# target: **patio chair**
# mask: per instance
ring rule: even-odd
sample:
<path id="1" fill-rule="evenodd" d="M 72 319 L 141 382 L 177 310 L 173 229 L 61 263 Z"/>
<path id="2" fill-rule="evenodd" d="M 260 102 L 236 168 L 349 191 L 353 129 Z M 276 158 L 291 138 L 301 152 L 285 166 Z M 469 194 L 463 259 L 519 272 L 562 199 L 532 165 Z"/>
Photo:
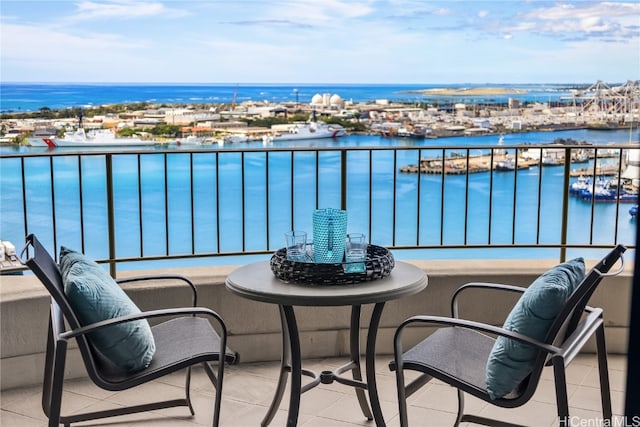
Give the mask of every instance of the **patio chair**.
<path id="1" fill-rule="evenodd" d="M 595 333 L 603 417 L 611 421 L 612 414 L 604 330 L 603 309 L 587 306 L 588 301 L 603 277 L 615 275 L 623 270 L 624 262 L 622 255 L 626 249 L 619 244 L 585 275 L 584 261 L 580 258 L 560 265 L 542 275 L 527 288 L 500 284 L 480 283 L 467 283 L 456 290 L 451 301 L 452 317 L 416 316 L 407 319 L 397 328 L 394 340 L 394 359 L 389 365 L 396 375 L 400 425 L 408 427 L 407 398 L 431 380 L 435 378 L 457 389 L 458 410 L 454 425 L 464 422 L 495 426 L 516 426 L 510 423 L 464 413 L 464 392 L 498 407 L 515 408 L 525 404 L 535 394 L 544 366 L 553 366 L 557 409 L 560 426 L 569 426 L 569 414 L 565 369 Z M 472 289 L 522 293 L 502 327 L 459 318 L 458 299 L 463 292 Z M 435 332 L 405 352 L 402 347 L 402 335 L 407 327 L 420 324 L 437 327 Z M 547 312 L 547 326 L 543 325 L 541 308 L 545 310 L 555 304 L 557 314 Z M 405 384 L 406 370 L 419 372 L 418 376 Z M 493 305 L 492 299 L 480 299 L 475 295 L 476 309 L 483 301 Z M 614 273 L 609 271 L 619 260 L 621 265 Z M 551 288 L 555 289 L 544 298 L 538 298 Z M 575 282 L 572 287 L 561 288 L 571 281 Z M 564 291 L 564 299 L 558 299 Z M 580 274 L 571 275 L 580 269 Z"/>
<path id="2" fill-rule="evenodd" d="M 94 268 L 103 272 L 116 290 L 127 298 L 118 283 L 157 280 L 176 280 L 191 287 L 192 307 L 163 309 L 143 312 L 136 308 L 137 312 L 88 324 L 81 324 L 82 315 L 74 304 L 65 286 L 66 274 L 62 257 L 59 266 L 34 235 L 30 234 L 27 238 L 21 257 L 50 293 L 51 299 L 42 399 L 43 410 L 49 420 L 49 426 L 68 425 L 78 422 L 179 406 L 187 406 L 193 417 L 194 412 L 190 399 L 191 366 L 202 365 L 216 391 L 214 407 L 213 426 L 217 426 L 219 422 L 224 365 L 237 360 L 237 355 L 226 346 L 227 338 L 226 327 L 221 317 L 215 312 L 207 308 L 197 307 L 197 292 L 193 283 L 186 277 L 178 275 L 144 276 L 128 278 L 114 282 L 106 271 L 92 261 L 86 261 L 85 265 L 92 262 Z M 61 407 L 68 344 L 72 339 L 76 341 L 89 378 L 100 388 L 111 391 L 119 391 L 133 388 L 180 370 L 186 370 L 185 397 L 108 410 L 61 416 Z M 112 338 L 120 325 L 127 328 L 132 325 L 141 326 L 150 330 L 151 345 L 144 348 L 155 352 L 142 368 L 130 369 L 120 366 L 107 356 L 99 340 Z M 113 348 L 126 358 L 133 356 L 132 348 L 122 348 L 124 341 L 119 341 Z M 171 318 L 149 328 L 148 318 Z M 96 303 L 100 304 L 107 303 L 111 296 L 102 294 Z M 76 252 L 74 261 L 82 260 L 83 255 Z M 209 362 L 217 362 L 217 374 L 213 368 Z M 107 335 L 98 335 L 105 330 Z M 129 333 L 134 329 L 130 328 L 125 331 Z"/>

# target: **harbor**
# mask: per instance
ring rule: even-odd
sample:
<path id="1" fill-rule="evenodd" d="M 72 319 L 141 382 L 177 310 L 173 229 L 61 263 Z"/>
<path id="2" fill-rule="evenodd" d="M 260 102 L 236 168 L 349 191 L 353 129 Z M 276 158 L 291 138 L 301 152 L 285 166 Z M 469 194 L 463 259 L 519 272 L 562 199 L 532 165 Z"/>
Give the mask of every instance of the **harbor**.
<path id="1" fill-rule="evenodd" d="M 611 114 L 583 112 L 582 107 L 547 105 L 531 102 L 517 109 L 493 104 L 480 111 L 473 104 L 451 110 L 389 102 L 353 102 L 337 96 L 313 96 L 311 103 L 269 103 L 246 101 L 213 111 L 209 106 L 148 108 L 122 115 L 94 115 L 84 120 L 85 127 L 152 130 L 173 122 L 198 141 L 217 131 L 242 135 L 258 129 L 257 123 L 247 124 L 248 117 L 268 116 L 270 120 L 285 119 L 280 106 L 290 111 L 289 119 L 316 111 L 323 121 L 341 120 L 346 126 L 360 125 L 362 132 L 349 127 L 340 138 L 299 139 L 264 144 L 264 140 L 243 138 L 243 143 L 213 144 L 194 143 L 181 136 L 181 144 L 165 144 L 146 147 L 39 147 L 17 144 L 0 145 L 0 153 L 6 157 L 0 172 L 5 191 L 1 195 L 3 240 L 18 241 L 23 238 L 23 201 L 11 188 L 20 189 L 18 163 L 10 157 L 50 155 L 60 158 L 83 156 L 82 163 L 94 165 L 104 155 L 122 159 L 114 165 L 116 195 L 140 184 L 130 172 L 138 167 L 126 153 L 134 153 L 145 159 L 140 174 L 147 182 L 166 183 L 168 217 L 183 216 L 180 207 L 190 205 L 184 197 L 191 194 L 198 203 L 193 209 L 193 223 L 208 220 L 198 235 L 215 243 L 218 219 L 210 219 L 214 196 L 223 198 L 225 210 L 249 201 L 240 198 L 242 182 L 252 182 L 251 198 L 266 199 L 265 168 L 270 167 L 269 177 L 278 177 L 278 189 L 268 191 L 269 206 L 285 210 L 277 215 L 270 211 L 268 229 L 290 229 L 288 177 L 292 175 L 287 160 L 294 155 L 296 167 L 306 171 L 297 176 L 296 188 L 315 188 L 317 184 L 306 180 L 321 174 L 323 186 L 340 178 L 334 166 L 340 163 L 340 150 L 352 155 L 344 181 L 355 187 L 349 189 L 350 222 L 369 225 L 371 241 L 380 244 L 414 245 L 412 237 L 420 234 L 423 247 L 450 242 L 483 240 L 488 231 L 482 226 L 490 221 L 507 224 L 539 221 L 528 207 L 515 215 L 509 194 L 521 201 L 540 193 L 540 205 L 562 207 L 563 176 L 561 155 L 569 146 L 572 152 L 594 152 L 574 159 L 570 166 L 587 171 L 596 163 L 597 173 L 617 173 L 621 147 L 639 147 L 638 114 L 626 110 Z M 582 239 L 585 219 L 597 213 L 605 228 L 594 230 L 594 234 L 610 235 L 610 227 L 617 226 L 619 235 L 634 236 L 636 222 L 629 222 L 630 213 L 612 209 L 616 203 L 590 203 L 579 197 L 570 197 L 569 239 Z M 384 188 L 383 194 L 398 193 L 399 216 L 392 226 L 385 217 L 369 218 L 362 195 L 379 196 L 372 188 Z M 226 247 L 226 242 L 239 240 L 245 227 L 225 214 L 225 226 L 219 230 L 219 252 L 239 250 Z M 188 188 L 189 165 L 180 166 L 187 153 L 195 163 L 206 182 L 217 182 L 212 196 L 211 186 Z M 527 240 L 530 227 L 521 227 L 516 235 L 509 235 L 511 227 L 491 229 L 492 241 Z M 418 232 L 412 217 L 418 185 L 430 204 L 420 210 L 420 218 L 443 218 L 440 222 L 421 221 Z M 7 128 L 26 133 L 49 120 L 6 118 Z M 409 128 L 423 126 L 424 138 L 375 131 L 377 123 L 390 131 L 397 123 Z M 148 235 L 164 235 L 166 228 L 150 217 L 139 215 Z M 541 239 L 555 240 L 559 225 L 549 218 L 539 230 Z M 57 213 L 74 206 L 73 193 L 57 194 Z M 246 237 L 247 247 L 262 247 L 269 238 L 259 238 L 260 230 L 252 230 Z M 296 193 L 295 203 L 311 207 L 318 203 L 313 192 Z M 459 215 L 466 210 L 463 194 L 468 194 L 471 209 L 479 209 L 465 226 Z M 619 124 L 603 130 L 589 128 L 588 122 L 599 118 Z M 141 227 L 120 216 L 116 220 L 116 229 L 129 230 Z M 91 214 L 86 227 L 100 229 L 106 218 Z M 144 244 L 151 253 L 162 253 L 163 242 L 148 241 Z M 83 191 L 89 197 L 102 191 L 83 179 Z M 75 188 L 64 174 L 56 177 L 56 186 Z M 450 184 L 457 188 L 442 196 L 446 200 L 430 198 Z M 501 196 L 488 199 L 497 206 L 490 216 L 485 195 L 491 192 Z M 179 167 L 168 181 L 157 175 L 170 167 Z M 313 151 L 328 161 L 318 163 L 305 155 Z M 169 233 L 182 234 L 184 223 L 171 225 Z M 552 151 L 549 146 L 557 140 L 573 141 Z M 357 179 L 370 170 L 371 187 Z M 60 233 L 70 239 L 76 228 L 64 229 L 61 222 Z M 377 211 L 376 203 L 388 204 L 388 197 L 370 202 L 370 209 Z M 128 207 L 141 205 L 134 195 L 123 204 Z M 267 217 L 266 210 L 252 208 L 252 216 Z M 73 118 L 58 121 L 64 128 L 78 122 Z M 248 163 L 241 166 L 235 163 L 239 151 Z M 177 250 L 187 253 L 192 250 L 179 243 Z M 509 251 L 495 250 L 496 256 L 509 256 Z M 49 176 L 46 166 L 35 175 Z M 279 240 L 266 243 L 270 248 L 281 244 Z M 146 206 L 146 212 L 162 207 Z M 539 189 L 539 182 L 544 182 L 544 192 Z M 275 129 L 273 123 L 262 130 Z M 415 179 L 419 171 L 424 179 Z M 459 235 L 466 228 L 466 238 Z M 340 202 L 323 200 L 323 204 Z"/>
<path id="2" fill-rule="evenodd" d="M 365 233 L 373 244 L 420 253 L 412 256 L 475 257 L 545 256 L 538 250 L 505 248 L 509 241 L 525 245 L 535 241 L 556 242 L 564 234 L 568 242 L 581 243 L 590 238 L 602 243 L 615 234 L 626 243 L 636 232 L 636 222 L 625 200 L 604 200 L 599 184 L 596 199 L 563 191 L 573 183 L 560 167 L 535 166 L 523 171 L 448 175 L 400 173 L 399 166 L 410 164 L 426 152 L 467 151 L 478 154 L 512 147 L 508 135 L 502 148 L 490 137 L 465 137 L 468 148 L 452 144 L 460 139 L 454 137 L 441 146 L 410 145 L 404 140 L 350 134 L 336 142 L 330 139 L 302 141 L 289 148 L 266 148 L 259 142 L 242 144 L 242 149 L 188 146 L 172 149 L 149 147 L 115 151 L 56 148 L 54 154 L 40 147 L 20 147 L 19 152 L 0 156 L 2 241 L 20 242 L 26 229 L 43 230 L 23 208 L 37 209 L 37 217 L 55 218 L 57 240 L 79 245 L 90 229 L 92 246 L 105 246 L 111 208 L 118 253 L 128 254 L 143 241 L 145 254 L 165 254 L 167 238 L 171 243 L 171 254 L 204 254 L 185 261 L 180 258 L 163 260 L 163 265 L 215 265 L 239 261 L 240 242 L 250 251 L 268 251 L 282 246 L 282 234 L 273 230 L 301 229 L 311 229 L 310 215 L 291 216 L 291 208 L 297 206 L 310 211 L 316 206 L 339 206 L 344 197 L 351 230 Z M 622 132 L 599 134 L 569 131 L 575 136 L 624 140 Z M 545 143 L 549 133 L 529 133 L 530 142 Z M 490 250 L 462 248 L 488 242 L 496 246 Z M 148 261 L 131 261 L 122 268 L 137 268 Z M 75 223 L 64 219 L 83 217 L 81 232 Z M 105 186 L 105 176 L 114 176 L 112 190 Z M 567 206 L 567 221 L 561 223 L 561 206 Z M 598 224 L 586 235 L 585 224 Z M 620 142 L 607 148 L 622 148 L 626 144 Z M 41 199 L 52 195 L 53 200 L 48 204 Z M 170 223 L 158 220 L 159 216 L 171 219 Z M 433 252 L 437 246 L 447 250 Z"/>
<path id="3" fill-rule="evenodd" d="M 16 109 L 0 112 L 1 140 L 9 144 L 40 146 L 55 148 L 74 145 L 87 147 L 98 144 L 105 146 L 150 144 L 163 146 L 194 145 L 224 146 L 259 142 L 269 146 L 278 146 L 292 141 L 323 138 L 340 139 L 349 134 L 373 135 L 392 140 L 399 139 L 432 142 L 451 137 L 522 135 L 532 132 L 557 132 L 573 130 L 592 130 L 606 132 L 626 130 L 631 134 L 639 125 L 637 101 L 640 90 L 640 81 L 629 81 L 620 85 L 609 85 L 599 81 L 578 91 L 565 87 L 554 88 L 550 93 L 544 87 L 530 87 L 526 90 L 478 87 L 464 90 L 465 96 L 446 94 L 459 92 L 421 90 L 413 86 L 399 85 L 392 92 L 375 87 L 338 87 L 335 93 L 325 92 L 327 88 L 306 87 L 309 92 L 294 91 L 296 100 L 288 98 L 292 87 L 233 87 L 231 102 L 211 103 L 150 103 L 71 106 L 56 111 L 44 106 L 39 112 Z M 33 88 L 7 85 L 6 89 L 15 91 L 16 97 Z M 108 91 L 103 88 L 88 93 L 100 100 Z M 57 98 L 50 99 L 43 95 L 43 102 L 60 102 Z M 178 89 L 167 87 L 164 97 Z M 246 92 L 246 99 L 239 101 L 239 92 Z M 265 100 L 263 95 L 273 93 L 273 100 Z M 521 167 L 526 167 L 528 160 L 519 162 Z M 408 101 L 407 95 L 418 97 Z M 204 93 L 210 88 L 200 88 Z"/>
<path id="4" fill-rule="evenodd" d="M 486 173 L 505 173 L 531 169 L 542 173 L 547 169 L 565 169 L 572 181 L 569 187 L 569 194 L 580 200 L 587 202 L 603 202 L 638 203 L 638 180 L 640 164 L 640 150 L 636 145 L 632 145 L 633 149 L 611 149 L 603 147 L 584 148 L 583 144 L 556 148 L 552 144 L 537 148 L 504 147 L 502 136 L 497 146 L 488 150 L 473 149 L 455 150 L 435 150 L 439 155 L 421 158 L 419 163 L 400 166 L 399 172 L 407 174 L 448 175 L 466 175 Z M 421 151 L 433 152 L 432 148 Z"/>
<path id="5" fill-rule="evenodd" d="M 565 151 L 570 153 L 570 164 L 584 164 L 596 158 L 596 151 L 592 149 L 558 148 L 532 148 L 518 149 L 518 155 L 508 153 L 504 148 L 494 148 L 490 153 L 472 154 L 470 149 L 467 153 L 454 152 L 444 157 L 438 157 L 422 158 L 418 164 L 412 164 L 400 167 L 400 172 L 405 173 L 460 175 L 496 171 L 510 171 L 526 169 L 539 166 L 550 167 L 563 166 L 565 162 Z M 605 164 L 598 164 L 595 169 L 595 174 L 593 165 L 581 168 L 573 168 L 570 173 L 573 178 L 583 175 L 596 176 L 612 176 L 617 175 L 620 168 L 618 162 Z M 599 149 L 597 159 L 616 159 L 620 157 L 618 150 Z M 623 157 L 622 170 L 627 166 Z"/>

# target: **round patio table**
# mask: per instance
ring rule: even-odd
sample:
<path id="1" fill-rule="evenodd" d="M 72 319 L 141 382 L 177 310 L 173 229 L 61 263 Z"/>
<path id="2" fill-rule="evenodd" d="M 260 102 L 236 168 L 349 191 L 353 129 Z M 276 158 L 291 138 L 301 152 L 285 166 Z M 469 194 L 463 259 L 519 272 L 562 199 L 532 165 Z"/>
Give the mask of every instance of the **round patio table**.
<path id="1" fill-rule="evenodd" d="M 328 384 L 335 382 L 355 387 L 361 410 L 368 420 L 374 419 L 377 426 L 384 426 L 385 423 L 380 406 L 375 377 L 375 347 L 378 328 L 385 302 L 415 294 L 426 288 L 428 280 L 426 273 L 421 269 L 405 262 L 397 262 L 390 275 L 381 279 L 349 285 L 318 285 L 286 283 L 276 278 L 270 269 L 269 260 L 246 265 L 235 270 L 226 278 L 226 286 L 232 293 L 251 300 L 275 304 L 279 306 L 283 338 L 281 366 L 278 384 L 272 403 L 261 424 L 266 427 L 272 420 L 279 406 L 284 393 L 289 372 L 291 372 L 289 408 L 287 426 L 297 426 L 300 402 L 300 395 L 321 383 Z M 336 370 L 318 373 L 302 368 L 299 334 L 293 306 L 351 306 L 350 339 L 350 361 Z M 359 334 L 361 306 L 365 304 L 375 304 L 369 324 L 365 354 L 366 362 L 366 382 L 361 379 Z M 302 386 L 302 375 L 313 377 L 312 381 Z M 346 371 L 351 371 L 352 378 L 341 376 Z M 364 391 L 368 392 L 369 404 Z"/>

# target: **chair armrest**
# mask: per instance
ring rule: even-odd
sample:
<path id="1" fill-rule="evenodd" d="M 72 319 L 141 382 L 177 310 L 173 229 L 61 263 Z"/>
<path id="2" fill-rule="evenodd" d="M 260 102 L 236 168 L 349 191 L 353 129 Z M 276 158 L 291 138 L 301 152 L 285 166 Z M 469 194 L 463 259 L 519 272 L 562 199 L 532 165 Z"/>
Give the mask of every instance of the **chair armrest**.
<path id="1" fill-rule="evenodd" d="M 194 284 L 190 279 L 185 276 L 177 274 L 161 274 L 157 275 L 146 275 L 129 277 L 116 279 L 117 284 L 139 282 L 144 281 L 167 280 L 175 280 L 186 283 L 191 289 L 192 293 L 192 307 L 196 307 L 198 295 L 197 294 L 197 290 Z"/>
<path id="2" fill-rule="evenodd" d="M 145 319 L 169 316 L 182 315 L 201 315 L 210 317 L 216 320 L 220 327 L 223 335 L 226 337 L 227 333 L 226 327 L 220 315 L 210 309 L 202 307 L 189 307 L 185 308 L 173 308 L 148 311 L 115 318 L 109 319 L 83 326 L 77 329 L 71 330 L 63 333 L 58 336 L 59 339 L 68 340 L 80 336 L 85 335 L 96 330 L 122 323 Z"/>
<path id="3" fill-rule="evenodd" d="M 604 324 L 603 311 L 601 308 L 594 308 L 587 306 L 585 309 L 587 316 L 579 322 L 576 328 L 571 335 L 566 338 L 562 344 L 561 349 L 561 355 L 563 358 L 565 366 L 568 366 L 575 357 L 583 348 L 585 344 L 597 330 L 599 328 Z"/>
<path id="4" fill-rule="evenodd" d="M 556 346 L 550 345 L 525 335 L 492 325 L 474 321 L 456 318 L 433 316 L 413 316 L 400 324 L 396 331 L 394 338 L 394 350 L 398 354 L 402 354 L 401 334 L 406 326 L 416 323 L 422 323 L 446 326 L 462 327 L 465 328 L 493 334 L 513 339 L 519 342 L 528 344 L 551 355 L 562 354 L 562 349 Z"/>
<path id="5" fill-rule="evenodd" d="M 524 293 L 527 288 L 519 286 L 503 284 L 492 283 L 482 282 L 471 282 L 461 286 L 457 289 L 453 295 L 451 303 L 451 309 L 452 317 L 458 318 L 458 298 L 462 292 L 471 289 L 477 289 L 496 290 L 509 292 Z"/>

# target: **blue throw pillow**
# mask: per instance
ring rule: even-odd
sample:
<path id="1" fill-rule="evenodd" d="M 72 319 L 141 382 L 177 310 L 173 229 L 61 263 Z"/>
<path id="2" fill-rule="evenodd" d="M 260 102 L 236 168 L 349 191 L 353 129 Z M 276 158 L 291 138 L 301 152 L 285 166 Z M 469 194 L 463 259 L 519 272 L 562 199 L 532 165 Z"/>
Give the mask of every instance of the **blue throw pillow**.
<path id="1" fill-rule="evenodd" d="M 544 340 L 555 318 L 571 294 L 584 278 L 585 272 L 585 267 L 583 258 L 578 258 L 556 266 L 540 276 L 528 287 L 510 313 L 504 324 L 504 329 L 511 330 L 538 340 Z M 486 367 L 486 388 L 492 400 L 504 397 L 520 384 L 532 370 L 537 353 L 537 349 L 529 345 L 504 337 L 498 337 L 494 345 Z"/>
<path id="2" fill-rule="evenodd" d="M 140 310 L 103 268 L 93 261 L 88 259 L 82 254 L 61 246 L 60 257 L 60 265 L 65 293 L 82 326 L 105 320 L 141 312 Z M 155 352 L 155 343 L 148 320 L 140 320 L 122 323 L 95 331 L 89 334 L 90 341 L 104 357 L 123 370 L 132 372 L 147 368 Z"/>

